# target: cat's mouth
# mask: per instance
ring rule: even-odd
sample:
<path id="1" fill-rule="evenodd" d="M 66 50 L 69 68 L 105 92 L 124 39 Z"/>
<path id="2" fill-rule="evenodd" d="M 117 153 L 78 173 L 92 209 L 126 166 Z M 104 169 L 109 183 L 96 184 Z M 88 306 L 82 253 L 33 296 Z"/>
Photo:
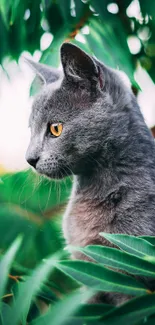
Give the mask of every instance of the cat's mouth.
<path id="1" fill-rule="evenodd" d="M 36 170 L 38 173 L 43 175 L 51 179 L 62 179 L 68 176 L 71 176 L 72 174 L 71 170 L 65 166 L 66 167 L 61 167 L 57 169 L 46 170 L 46 167 L 45 169 L 37 168 Z"/>

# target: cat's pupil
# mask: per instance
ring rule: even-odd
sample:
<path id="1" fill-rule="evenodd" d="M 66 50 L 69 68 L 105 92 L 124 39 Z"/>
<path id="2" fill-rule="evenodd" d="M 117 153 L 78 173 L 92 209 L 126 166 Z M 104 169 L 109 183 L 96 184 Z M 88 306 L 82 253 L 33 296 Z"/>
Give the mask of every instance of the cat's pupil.
<path id="1" fill-rule="evenodd" d="M 55 126 L 55 131 L 58 132 L 58 126 Z"/>

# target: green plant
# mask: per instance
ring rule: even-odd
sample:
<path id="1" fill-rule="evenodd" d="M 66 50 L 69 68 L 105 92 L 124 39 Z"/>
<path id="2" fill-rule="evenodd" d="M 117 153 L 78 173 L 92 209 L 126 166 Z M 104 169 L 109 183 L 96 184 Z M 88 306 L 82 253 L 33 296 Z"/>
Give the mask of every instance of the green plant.
<path id="1" fill-rule="evenodd" d="M 44 179 L 29 170 L 21 172 L 6 174 L 1 176 L 0 191 L 0 253 L 4 253 L 19 234 L 24 235 L 21 247 L 20 248 L 20 252 L 17 252 L 14 263 L 16 264 L 15 275 L 19 276 L 27 274 L 44 258 L 64 248 L 64 241 L 61 226 L 61 217 L 70 193 L 71 185 L 71 179 L 69 178 L 58 183 Z M 61 275 L 61 282 L 60 279 L 60 271 L 55 271 L 53 275 L 53 286 L 58 286 L 57 290 L 60 292 L 64 292 L 69 291 L 73 284 L 66 276 Z M 16 281 L 10 279 L 10 285 Z"/>
<path id="2" fill-rule="evenodd" d="M 2 63 L 4 57 L 9 55 L 12 58 L 18 59 L 21 53 L 26 50 L 33 54 L 36 49 L 40 49 L 40 38 L 47 32 L 53 34 L 53 40 L 46 49 L 42 51 L 41 61 L 54 66 L 58 66 L 59 62 L 59 48 L 62 42 L 66 40 L 72 41 L 78 44 L 90 53 L 95 55 L 106 63 L 113 67 L 119 67 L 127 72 L 133 84 L 136 85 L 133 75 L 138 61 L 147 71 L 153 80 L 155 80 L 154 58 L 155 36 L 155 24 L 154 20 L 155 6 L 154 0 L 141 0 L 137 1 L 137 8 L 140 7 L 140 12 L 138 16 L 135 14 L 129 15 L 127 9 L 133 0 L 127 0 L 123 1 L 117 0 L 114 2 L 115 10 L 110 11 L 111 0 L 100 1 L 98 0 L 84 0 L 86 1 L 76 0 L 72 1 L 68 0 L 32 0 L 34 1 L 20 0 L 10 1 L 0 0 L 0 39 L 1 43 L 0 52 L 0 62 Z M 135 55 L 131 53 L 126 40 L 133 35 L 139 43 L 139 49 Z M 82 34 L 85 44 L 76 40 L 77 34 Z M 83 29 L 84 26 L 90 27 L 88 35 Z"/>
<path id="3" fill-rule="evenodd" d="M 2 181 L 0 185 L 0 246 L 1 250 L 6 249 L 16 237 L 19 233 L 23 233 L 25 235 L 22 246 L 22 254 L 17 254 L 17 259 L 24 267 L 32 267 L 43 258 L 50 254 L 54 253 L 63 247 L 63 237 L 60 231 L 61 227 L 61 216 L 70 193 L 71 185 L 71 179 L 64 180 L 58 183 L 44 179 L 33 173 L 31 170 L 21 172 L 3 175 L 1 178 Z"/>
<path id="4" fill-rule="evenodd" d="M 12 293 L 8 294 L 7 276 L 9 280 L 10 269 L 15 271 L 17 266 L 13 264 L 14 257 L 18 250 L 21 243 L 21 238 L 17 238 L 5 254 L 1 257 L 0 266 L 0 273 L 1 277 L 0 288 L 0 294 L 1 298 L 0 307 L 0 324 L 7 325 L 24 325 L 28 324 L 37 325 L 53 324 L 58 325 L 72 325 L 76 324 L 87 325 L 97 325 L 101 324 L 106 325 L 124 325 L 124 323 L 132 325 L 153 325 L 155 320 L 155 293 L 151 290 L 153 281 L 155 281 L 155 246 L 151 243 L 155 243 L 155 237 L 141 237 L 137 238 L 132 236 L 124 235 L 101 234 L 113 243 L 118 245 L 120 249 L 100 246 L 90 246 L 83 248 L 73 248 L 90 257 L 95 262 L 62 260 L 63 252 L 58 252 L 42 261 L 35 269 L 22 277 L 16 277 L 16 281 L 13 286 L 8 286 Z M 115 307 L 111 305 L 101 304 L 91 305 L 87 303 L 90 297 L 94 295 L 98 291 L 119 292 L 132 295 L 132 299 L 121 306 Z M 55 268 L 61 269 L 61 273 L 71 277 L 75 284 L 86 285 L 85 290 L 70 288 L 71 293 L 58 293 L 57 288 L 53 288 L 53 272 Z M 129 275 L 119 273 L 118 269 L 127 272 Z M 135 279 L 132 275 L 140 276 L 140 279 Z M 151 279 L 151 288 L 149 283 L 148 279 Z"/>

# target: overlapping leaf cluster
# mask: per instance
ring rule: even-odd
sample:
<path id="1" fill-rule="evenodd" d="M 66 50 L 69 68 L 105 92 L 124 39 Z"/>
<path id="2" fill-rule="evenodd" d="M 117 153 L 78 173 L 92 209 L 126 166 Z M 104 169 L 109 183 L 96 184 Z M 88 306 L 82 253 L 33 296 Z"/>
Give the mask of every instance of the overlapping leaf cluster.
<path id="1" fill-rule="evenodd" d="M 95 55 L 106 63 L 113 67 L 119 67 L 126 71 L 132 82 L 134 84 L 133 74 L 138 61 L 149 73 L 153 80 L 155 80 L 155 22 L 154 18 L 155 14 L 155 4 L 154 0 L 137 0 L 140 10 L 139 14 L 129 15 L 127 10 L 131 4 L 133 0 L 125 0 L 123 1 L 117 0 L 113 3 L 117 5 L 115 14 L 108 10 L 108 5 L 113 2 L 109 0 L 102 1 L 98 0 L 76 0 L 72 1 L 68 0 L 22 0 L 0 0 L 0 63 L 7 56 L 17 59 L 24 50 L 28 51 L 33 54 L 36 49 L 40 49 L 40 40 L 42 35 L 46 32 L 53 34 L 53 40 L 47 49 L 42 52 L 41 61 L 45 63 L 57 66 L 59 62 L 58 50 L 62 42 L 66 40 L 78 42 L 74 39 L 79 32 L 85 37 L 86 44 L 80 43 L 80 46 Z M 139 52 L 134 55 L 131 54 L 127 44 L 127 38 L 135 35 L 139 39 L 141 46 Z M 84 34 L 82 28 L 89 25 L 90 34 Z"/>
<path id="2" fill-rule="evenodd" d="M 131 236 L 120 235 L 100 234 L 121 249 L 98 246 L 90 246 L 83 248 L 69 248 L 78 250 L 93 260 L 95 262 L 77 261 L 69 260 L 67 250 L 63 251 L 64 245 L 61 227 L 61 219 L 62 211 L 70 194 L 71 180 L 67 179 L 57 183 L 42 179 L 29 171 L 12 174 L 8 174 L 1 177 L 0 192 L 0 247 L 1 251 L 0 272 L 0 294 L 1 300 L 0 305 L 1 313 L 0 324 L 6 325 L 31 324 L 39 325 L 46 324 L 118 324 L 125 322 L 129 324 L 154 324 L 155 316 L 155 296 L 154 292 L 155 270 L 155 237 L 136 238 Z M 134 299 L 119 307 L 103 304 L 90 305 L 86 302 L 98 291 L 116 292 L 131 295 Z M 18 239 L 19 233 L 23 238 Z M 82 290 L 83 286 L 88 289 Z"/>
<path id="3" fill-rule="evenodd" d="M 98 246 L 88 246 L 84 248 L 73 248 L 90 257 L 95 262 L 62 260 L 62 252 L 55 253 L 52 257 L 47 258 L 38 266 L 23 277 L 15 277 L 17 281 L 13 287 L 10 295 L 6 294 L 7 290 L 7 280 L 10 276 L 9 274 L 12 264 L 12 270 L 18 269 L 14 262 L 15 255 L 21 245 L 21 237 L 18 237 L 7 251 L 1 258 L 0 265 L 0 273 L 1 277 L 0 290 L 0 324 L 15 325 L 21 324 L 44 325 L 44 324 L 67 325 L 79 324 L 84 325 L 97 325 L 101 324 L 106 325 L 124 325 L 124 323 L 132 325 L 153 325 L 155 321 L 155 294 L 153 291 L 153 284 L 155 280 L 155 237 L 136 237 L 125 235 L 115 235 L 102 233 L 101 235 L 121 249 Z M 114 292 L 131 295 L 133 298 L 122 305 L 117 307 L 105 304 L 88 304 L 87 301 L 99 291 Z M 53 288 L 52 276 L 54 268 L 61 270 L 61 274 L 70 277 L 75 283 L 75 287 L 81 285 L 85 285 L 85 290 L 82 292 L 81 288 L 74 290 L 70 288 L 71 293 L 65 293 L 57 294 L 57 287 Z M 11 296 L 9 303 L 4 300 Z M 126 272 L 126 274 L 118 272 L 118 269 Z"/>

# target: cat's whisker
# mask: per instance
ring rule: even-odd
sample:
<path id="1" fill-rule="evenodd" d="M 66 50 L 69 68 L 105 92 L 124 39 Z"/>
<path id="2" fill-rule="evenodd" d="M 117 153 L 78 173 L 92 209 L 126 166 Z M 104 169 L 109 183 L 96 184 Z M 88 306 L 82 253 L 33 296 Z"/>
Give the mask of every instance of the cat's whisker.
<path id="1" fill-rule="evenodd" d="M 19 196 L 18 200 L 19 198 L 19 204 L 24 205 L 28 198 L 26 196 L 25 198 L 22 202 L 22 197 L 24 190 L 27 185 L 29 185 L 29 184 L 31 177 L 30 172 L 27 176 L 26 174 L 26 177 L 23 183 L 20 188 L 20 192 Z M 26 210 L 26 205 L 25 208 Z M 20 178 L 20 175 L 19 176 Z"/>
<path id="2" fill-rule="evenodd" d="M 68 165 L 66 165 L 64 170 L 64 167 L 63 170 L 65 171 L 65 169 L 69 169 L 68 170 L 71 174 L 73 176 L 74 175 L 72 170 L 71 169 Z M 64 160 L 64 157 L 59 153 L 60 154 L 58 156 L 63 159 L 61 160 Z M 71 176 L 66 173 L 68 172 L 65 172 L 65 173 L 67 177 L 71 178 Z"/>
<path id="3" fill-rule="evenodd" d="M 50 184 L 49 191 L 46 204 L 44 209 L 46 210 L 48 208 L 48 204 L 50 199 L 52 187 L 52 181 Z"/>
<path id="4" fill-rule="evenodd" d="M 56 188 L 57 200 L 57 201 L 58 206 L 60 202 L 60 186 L 59 181 L 55 181 Z M 56 179 L 58 179 L 57 172 L 56 174 Z"/>
<path id="5" fill-rule="evenodd" d="M 74 174 L 71 169 L 67 166 L 65 166 L 66 170 L 67 168 L 71 174 L 72 175 L 68 175 L 66 171 L 66 175 L 72 182 L 72 178 Z"/>
<path id="6" fill-rule="evenodd" d="M 36 174 L 36 178 L 34 183 L 33 184 L 33 190 L 32 194 L 34 194 L 36 190 L 37 190 L 39 186 L 40 180 L 39 174 Z"/>

